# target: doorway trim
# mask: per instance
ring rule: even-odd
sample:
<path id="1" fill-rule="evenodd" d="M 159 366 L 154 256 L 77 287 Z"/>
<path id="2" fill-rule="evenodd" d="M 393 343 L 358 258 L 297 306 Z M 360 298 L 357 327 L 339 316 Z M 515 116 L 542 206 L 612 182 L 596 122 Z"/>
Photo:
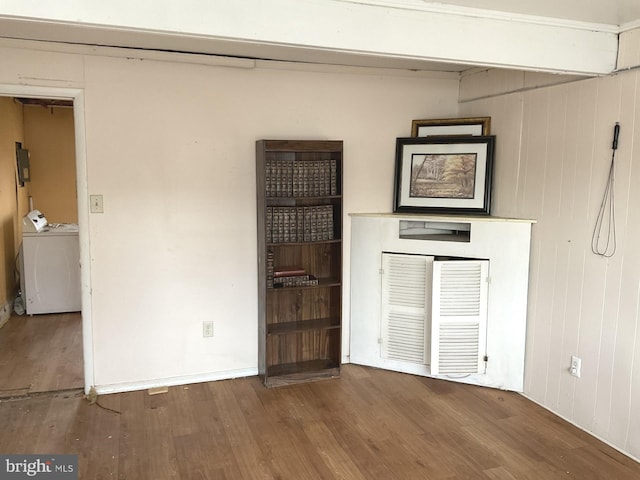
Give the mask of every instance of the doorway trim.
<path id="1" fill-rule="evenodd" d="M 94 384 L 95 386 L 94 369 L 93 334 L 91 312 L 92 299 L 91 294 L 91 273 L 90 250 L 88 184 L 86 146 L 84 90 L 79 88 L 45 87 L 40 86 L 0 84 L 0 96 L 64 99 L 73 101 L 76 168 L 79 238 L 81 275 L 81 290 L 82 304 L 81 308 L 82 324 L 83 357 L 84 379 L 84 390 L 87 395 Z"/>

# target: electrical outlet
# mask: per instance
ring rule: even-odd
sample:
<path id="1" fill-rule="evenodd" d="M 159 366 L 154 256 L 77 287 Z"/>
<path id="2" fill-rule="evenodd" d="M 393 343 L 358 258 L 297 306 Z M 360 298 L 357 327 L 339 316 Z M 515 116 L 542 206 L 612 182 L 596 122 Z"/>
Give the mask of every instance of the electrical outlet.
<path id="1" fill-rule="evenodd" d="M 571 360 L 571 364 L 569 368 L 569 371 L 571 375 L 575 377 L 580 378 L 581 374 L 581 358 L 572 355 Z"/>
<path id="2" fill-rule="evenodd" d="M 203 324 L 203 337 L 214 337 L 213 321 L 204 321 Z"/>

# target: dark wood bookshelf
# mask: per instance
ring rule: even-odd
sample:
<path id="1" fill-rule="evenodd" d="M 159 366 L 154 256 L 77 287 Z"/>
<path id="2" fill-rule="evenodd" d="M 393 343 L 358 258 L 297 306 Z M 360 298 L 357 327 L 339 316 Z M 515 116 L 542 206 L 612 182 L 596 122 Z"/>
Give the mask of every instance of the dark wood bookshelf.
<path id="1" fill-rule="evenodd" d="M 258 239 L 259 337 L 259 372 L 266 386 L 277 386 L 339 376 L 341 359 L 342 275 L 342 161 L 343 141 L 311 141 L 261 140 L 256 143 Z M 291 265 L 300 266 L 316 284 L 285 286 L 274 284 L 273 270 Z M 305 276 L 292 279 L 304 281 Z"/>

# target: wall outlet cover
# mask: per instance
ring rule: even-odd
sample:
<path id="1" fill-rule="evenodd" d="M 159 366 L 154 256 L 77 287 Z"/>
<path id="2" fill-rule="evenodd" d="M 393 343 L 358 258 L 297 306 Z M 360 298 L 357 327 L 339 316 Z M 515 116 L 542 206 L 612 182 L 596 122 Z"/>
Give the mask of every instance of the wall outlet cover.
<path id="1" fill-rule="evenodd" d="M 580 358 L 576 356 L 572 356 L 571 359 L 571 364 L 569 370 L 570 374 L 575 377 L 580 378 L 581 374 L 581 358 Z"/>
<path id="2" fill-rule="evenodd" d="M 204 321 L 203 324 L 203 337 L 213 337 L 214 335 L 213 322 L 211 321 Z"/>

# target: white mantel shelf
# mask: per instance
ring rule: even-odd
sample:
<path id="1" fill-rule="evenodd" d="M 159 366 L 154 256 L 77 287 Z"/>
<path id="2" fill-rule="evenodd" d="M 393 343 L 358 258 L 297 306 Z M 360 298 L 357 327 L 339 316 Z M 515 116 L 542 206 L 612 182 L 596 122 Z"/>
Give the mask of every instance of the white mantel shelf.
<path id="1" fill-rule="evenodd" d="M 459 222 L 518 222 L 534 224 L 538 221 L 531 219 L 519 219 L 502 217 L 478 215 L 473 216 L 428 214 L 408 213 L 365 213 L 355 212 L 347 214 L 352 217 L 369 217 L 392 218 L 407 220 L 425 220 Z"/>

